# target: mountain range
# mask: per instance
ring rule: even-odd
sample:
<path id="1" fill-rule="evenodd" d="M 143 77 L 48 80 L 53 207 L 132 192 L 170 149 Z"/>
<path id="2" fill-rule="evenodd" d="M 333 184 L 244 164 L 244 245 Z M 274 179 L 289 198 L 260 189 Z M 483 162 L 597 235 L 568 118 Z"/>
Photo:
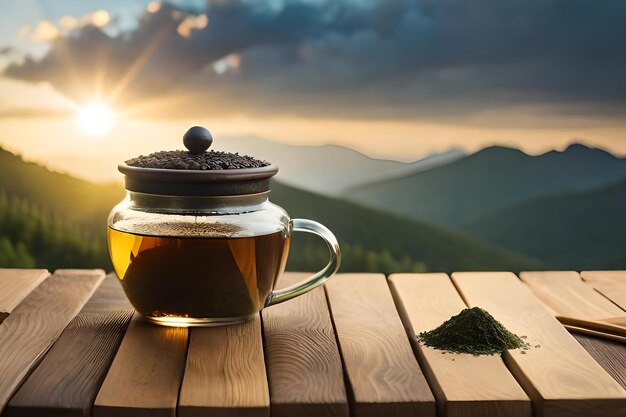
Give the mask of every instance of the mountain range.
<path id="1" fill-rule="evenodd" d="M 575 144 L 562 151 L 551 151 L 538 156 L 531 156 L 516 149 L 501 147 L 489 147 L 457 161 L 427 171 L 388 180 L 357 186 L 345 193 L 346 198 L 355 202 L 434 224 L 462 230 L 465 225 L 534 199 L 569 192 L 591 190 L 610 185 L 626 178 L 626 159 L 619 158 L 603 150 Z"/>
<path id="2" fill-rule="evenodd" d="M 464 157 L 466 153 L 460 149 L 452 149 L 445 152 L 435 153 L 413 162 L 407 163 L 392 160 L 372 158 L 352 149 L 335 145 L 290 145 L 254 136 L 222 138 L 219 143 L 220 150 L 252 155 L 260 159 L 264 159 L 279 166 L 278 179 L 285 184 L 329 196 L 341 196 L 349 189 L 374 182 L 405 177 L 451 163 Z"/>

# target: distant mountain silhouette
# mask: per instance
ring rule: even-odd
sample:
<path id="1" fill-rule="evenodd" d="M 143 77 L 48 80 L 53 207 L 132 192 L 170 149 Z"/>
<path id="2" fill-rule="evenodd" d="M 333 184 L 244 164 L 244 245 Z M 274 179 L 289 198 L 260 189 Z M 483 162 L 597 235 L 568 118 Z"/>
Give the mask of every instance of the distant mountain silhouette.
<path id="1" fill-rule="evenodd" d="M 608 187 L 590 191 L 570 193 L 536 199 L 502 211 L 471 223 L 463 229 L 477 237 L 545 261 L 558 268 L 569 269 L 626 269 L 626 180 Z"/>
<path id="2" fill-rule="evenodd" d="M 490 147 L 457 161 L 428 171 L 354 188 L 345 193 L 346 198 L 369 206 L 387 210 L 431 223 L 457 228 L 476 220 L 539 197 L 572 191 L 584 191 L 613 184 L 626 177 L 626 160 L 614 156 L 606 151 L 575 144 L 561 152 L 553 151 L 537 156 L 530 156 L 517 149 L 501 147 Z"/>
<path id="3" fill-rule="evenodd" d="M 407 176 L 453 162 L 465 156 L 462 150 L 456 149 L 431 155 L 423 159 L 410 163 L 406 163 L 390 160 L 371 158 L 353 149 L 335 145 L 290 145 L 253 136 L 248 137 L 224 138 L 217 144 L 219 149 L 253 155 L 258 158 L 265 159 L 279 166 L 278 179 L 288 185 L 330 196 L 340 196 L 349 188 L 383 180 Z"/>
<path id="4" fill-rule="evenodd" d="M 101 267 L 109 269 L 105 231 L 107 215 L 113 206 L 123 198 L 122 184 L 99 185 L 49 170 L 39 165 L 28 162 L 0 148 L 0 250 L 10 249 L 12 256 L 7 258 L 0 257 L 0 266 L 77 267 Z M 270 200 L 282 206 L 293 216 L 306 217 L 323 222 L 336 233 L 345 254 L 344 270 L 356 270 L 374 272 L 392 272 L 396 271 L 501 269 L 516 270 L 542 267 L 543 263 L 473 239 L 457 232 L 453 232 L 348 202 L 323 196 L 274 182 Z M 327 258 L 327 249 L 320 243 L 296 238 L 291 252 L 289 266 L 293 269 L 313 269 Z"/>

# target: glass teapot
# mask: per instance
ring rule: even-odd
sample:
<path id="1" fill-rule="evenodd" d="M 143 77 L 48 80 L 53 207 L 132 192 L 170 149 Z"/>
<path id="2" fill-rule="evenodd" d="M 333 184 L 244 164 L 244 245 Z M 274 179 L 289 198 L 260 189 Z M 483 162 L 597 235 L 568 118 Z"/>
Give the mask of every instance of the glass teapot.
<path id="1" fill-rule="evenodd" d="M 205 128 L 193 127 L 185 136 L 185 144 L 190 151 L 161 152 L 122 163 L 118 168 L 125 177 L 126 198 L 111 210 L 108 222 L 108 240 L 111 259 L 126 295 L 136 310 L 153 323 L 172 326 L 206 326 L 239 323 L 251 318 L 265 307 L 283 302 L 311 290 L 324 282 L 338 270 L 341 259 L 338 241 L 328 228 L 312 220 L 290 219 L 286 211 L 269 201 L 270 178 L 278 172 L 278 167 L 249 157 L 220 152 L 205 152 L 213 139 Z M 283 289 L 274 289 L 277 280 L 284 270 L 290 248 L 290 238 L 293 231 L 313 233 L 321 237 L 329 247 L 330 259 L 322 270 L 301 282 Z"/>

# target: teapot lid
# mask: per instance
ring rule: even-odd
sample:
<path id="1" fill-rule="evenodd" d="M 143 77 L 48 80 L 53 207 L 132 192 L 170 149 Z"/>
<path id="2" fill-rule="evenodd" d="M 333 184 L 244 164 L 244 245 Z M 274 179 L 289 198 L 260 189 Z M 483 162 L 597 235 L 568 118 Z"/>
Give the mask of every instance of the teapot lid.
<path id="1" fill-rule="evenodd" d="M 222 196 L 252 194 L 266 192 L 270 190 L 270 178 L 278 172 L 278 167 L 265 161 L 254 158 L 250 156 L 212 150 L 207 152 L 214 139 L 208 130 L 195 125 L 184 134 L 183 141 L 187 151 L 162 151 L 130 159 L 118 166 L 119 171 L 125 175 L 125 188 L 129 191 L 172 196 Z"/>

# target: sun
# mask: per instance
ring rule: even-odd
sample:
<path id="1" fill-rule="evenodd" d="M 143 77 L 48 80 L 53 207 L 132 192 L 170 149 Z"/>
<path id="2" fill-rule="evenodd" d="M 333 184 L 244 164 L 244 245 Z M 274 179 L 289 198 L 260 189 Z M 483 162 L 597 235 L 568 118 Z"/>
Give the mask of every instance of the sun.
<path id="1" fill-rule="evenodd" d="M 76 115 L 75 120 L 78 125 L 83 131 L 86 134 L 94 137 L 103 136 L 109 133 L 115 122 L 116 117 L 114 112 L 112 110 L 106 103 L 98 102 L 93 102 L 81 108 Z"/>

